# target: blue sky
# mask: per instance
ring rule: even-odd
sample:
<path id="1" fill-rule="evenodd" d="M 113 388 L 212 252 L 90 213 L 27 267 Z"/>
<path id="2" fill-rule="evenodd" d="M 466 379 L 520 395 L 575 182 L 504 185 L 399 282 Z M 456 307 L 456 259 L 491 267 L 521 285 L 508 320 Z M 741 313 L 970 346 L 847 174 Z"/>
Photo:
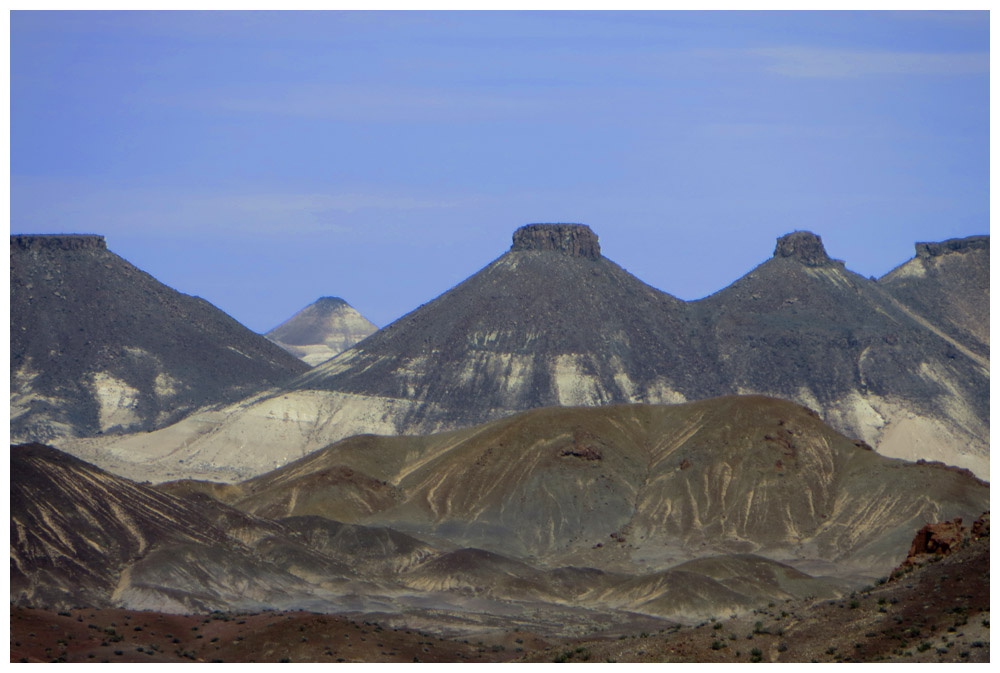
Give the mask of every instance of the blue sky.
<path id="1" fill-rule="evenodd" d="M 881 275 L 913 255 L 913 242 L 989 233 L 989 17 L 987 12 L 334 12 L 314 13 L 22 12 L 11 13 L 11 232 L 101 232 L 112 250 L 176 289 L 204 297 L 256 331 L 266 331 L 321 295 L 342 296 L 380 326 L 439 295 L 506 251 L 514 228 L 530 222 L 584 222 L 598 232 L 604 254 L 655 287 L 686 300 L 719 290 L 770 256 L 777 236 L 801 228 L 821 234 L 829 253 L 863 275 Z"/>

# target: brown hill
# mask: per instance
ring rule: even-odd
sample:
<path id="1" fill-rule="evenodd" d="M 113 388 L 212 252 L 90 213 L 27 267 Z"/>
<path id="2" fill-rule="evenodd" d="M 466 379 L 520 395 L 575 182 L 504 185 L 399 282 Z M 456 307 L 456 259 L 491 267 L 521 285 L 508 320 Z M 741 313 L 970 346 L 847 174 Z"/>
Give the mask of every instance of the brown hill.
<path id="1" fill-rule="evenodd" d="M 683 560 L 711 554 L 756 553 L 780 560 L 837 562 L 841 574 L 853 569 L 878 574 L 898 563 L 915 529 L 928 521 L 976 514 L 988 508 L 989 488 L 966 471 L 930 464 L 913 464 L 880 456 L 862 443 L 836 433 L 807 408 L 777 399 L 750 396 L 720 398 L 677 405 L 617 405 L 598 408 L 543 408 L 468 429 L 420 437 L 359 436 L 344 440 L 290 465 L 227 489 L 226 499 L 239 508 L 272 516 L 316 515 L 393 528 L 549 564 L 587 565 L 632 573 L 667 568 Z M 349 484 L 317 477 L 332 472 L 351 475 Z"/>
<path id="2" fill-rule="evenodd" d="M 198 490 L 174 484 L 170 489 L 188 492 L 183 499 L 116 477 L 49 447 L 31 445 L 12 448 L 12 471 L 17 485 L 12 496 L 12 604 L 65 610 L 72 606 L 121 607 L 181 613 L 223 610 L 302 609 L 331 613 L 380 612 L 460 630 L 500 629 L 529 624 L 549 634 L 585 633 L 614 624 L 652 624 L 666 614 L 685 619 L 684 606 L 670 607 L 631 587 L 650 583 L 641 575 L 612 574 L 589 568 L 552 568 L 478 549 L 453 549 L 450 543 L 430 544 L 396 530 L 339 523 L 311 515 L 273 521 L 233 509 Z M 749 602 L 730 600 L 735 592 L 696 568 L 689 568 L 682 576 L 702 585 L 700 611 L 736 608 Z M 760 573 L 757 595 L 784 590 Z M 819 593 L 835 593 L 834 584 L 813 581 Z M 748 595 L 749 580 L 737 593 Z M 628 595 L 616 599 L 616 586 Z"/>

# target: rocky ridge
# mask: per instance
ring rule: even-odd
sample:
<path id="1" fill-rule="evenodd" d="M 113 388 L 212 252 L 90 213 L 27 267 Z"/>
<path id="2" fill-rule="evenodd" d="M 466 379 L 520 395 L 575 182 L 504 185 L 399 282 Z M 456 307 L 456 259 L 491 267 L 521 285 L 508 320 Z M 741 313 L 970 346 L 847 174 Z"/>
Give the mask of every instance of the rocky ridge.
<path id="1" fill-rule="evenodd" d="M 516 231 L 509 251 L 469 279 L 285 386 L 282 391 L 235 404 L 220 413 L 198 414 L 166 431 L 88 446 L 63 445 L 101 462 L 112 451 L 117 460 L 132 455 L 145 464 L 157 462 L 183 442 L 185 455 L 203 457 L 202 467 L 188 473 L 210 478 L 214 465 L 234 468 L 215 472 L 219 478 L 237 479 L 281 465 L 343 437 L 358 433 L 407 434 L 434 432 L 489 421 L 525 409 L 554 405 L 681 402 L 728 394 L 763 394 L 792 400 L 815 409 L 838 430 L 863 440 L 888 456 L 940 460 L 988 476 L 988 240 L 943 244 L 944 253 L 912 260 L 903 266 L 942 264 L 938 272 L 899 271 L 877 281 L 855 274 L 827 255 L 818 235 L 798 231 L 779 238 L 774 256 L 717 294 L 688 303 L 648 286 L 603 256 L 589 226 L 532 224 Z M 936 297 L 920 306 L 913 296 Z M 973 337 L 986 333 L 986 348 Z"/>

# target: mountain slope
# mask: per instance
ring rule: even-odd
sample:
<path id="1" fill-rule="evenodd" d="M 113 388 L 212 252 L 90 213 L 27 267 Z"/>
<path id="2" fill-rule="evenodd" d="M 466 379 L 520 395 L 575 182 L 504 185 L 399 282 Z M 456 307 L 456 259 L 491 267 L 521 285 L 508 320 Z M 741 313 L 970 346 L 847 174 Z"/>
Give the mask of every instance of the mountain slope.
<path id="1" fill-rule="evenodd" d="M 106 249 L 104 237 L 79 235 L 11 235 L 11 436 L 17 440 L 40 440 L 63 436 L 88 436 L 111 432 L 149 430 L 170 424 L 197 407 L 235 400 L 287 380 L 308 367 L 200 298 L 184 295 L 162 284 Z"/>
<path id="2" fill-rule="evenodd" d="M 989 297 L 990 259 L 989 236 L 973 236 L 936 243 L 917 243 L 915 257 L 886 274 L 878 282 L 891 295 L 932 325 L 964 344 L 985 358 L 989 358 Z"/>
<path id="3" fill-rule="evenodd" d="M 329 359 L 376 332 L 378 328 L 342 299 L 335 297 L 322 297 L 298 312 L 286 321 L 265 334 L 267 338 L 310 365 L 315 366 Z"/>

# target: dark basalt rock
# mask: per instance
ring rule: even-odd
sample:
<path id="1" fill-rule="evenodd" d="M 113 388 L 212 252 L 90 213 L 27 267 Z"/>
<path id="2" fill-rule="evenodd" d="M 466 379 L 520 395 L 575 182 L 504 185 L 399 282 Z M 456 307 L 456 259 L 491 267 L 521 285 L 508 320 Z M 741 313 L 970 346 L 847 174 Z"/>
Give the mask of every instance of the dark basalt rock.
<path id="1" fill-rule="evenodd" d="M 560 224 L 530 224 L 521 227 L 514 232 L 511 251 L 538 250 L 557 251 L 576 257 L 582 257 L 597 260 L 601 255 L 597 236 L 587 225 L 558 223 Z"/>
<path id="2" fill-rule="evenodd" d="M 938 256 L 954 252 L 965 252 L 973 250 L 989 250 L 989 235 L 979 235 L 969 237 L 948 239 L 940 242 L 919 242 L 915 244 L 916 253 L 917 257 L 929 257 Z"/>
<path id="3" fill-rule="evenodd" d="M 807 266 L 826 266 L 836 263 L 827 254 L 819 236 L 807 231 L 796 231 L 778 238 L 773 257 L 793 258 Z"/>
<path id="4" fill-rule="evenodd" d="M 18 234 L 10 236 L 12 249 L 17 248 L 23 250 L 39 250 L 43 249 L 64 250 L 82 250 L 86 249 L 99 250 L 106 250 L 106 242 L 104 236 L 85 234 Z"/>

